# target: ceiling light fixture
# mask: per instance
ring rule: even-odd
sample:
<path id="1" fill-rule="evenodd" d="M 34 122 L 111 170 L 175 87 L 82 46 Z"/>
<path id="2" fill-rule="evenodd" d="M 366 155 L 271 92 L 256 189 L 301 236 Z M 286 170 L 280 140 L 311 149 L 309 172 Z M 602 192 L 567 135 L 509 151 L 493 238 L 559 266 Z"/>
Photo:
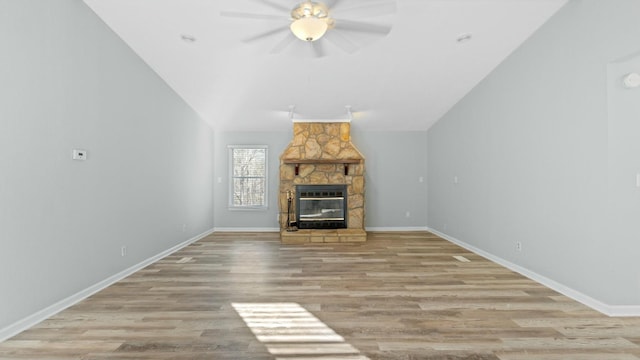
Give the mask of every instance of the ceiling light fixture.
<path id="1" fill-rule="evenodd" d="M 456 39 L 458 43 L 463 43 L 471 40 L 472 36 L 472 34 L 470 33 L 461 33 Z"/>
<path id="2" fill-rule="evenodd" d="M 190 35 L 186 34 L 182 34 L 181 37 L 181 38 L 184 42 L 191 43 L 195 42 L 196 40 L 195 36 Z"/>
<path id="3" fill-rule="evenodd" d="M 310 42 L 320 39 L 333 24 L 333 20 L 329 17 L 328 8 L 322 3 L 309 1 L 305 1 L 296 6 L 291 12 L 292 24 L 291 22 L 290 29 L 294 35 L 301 40 Z"/>

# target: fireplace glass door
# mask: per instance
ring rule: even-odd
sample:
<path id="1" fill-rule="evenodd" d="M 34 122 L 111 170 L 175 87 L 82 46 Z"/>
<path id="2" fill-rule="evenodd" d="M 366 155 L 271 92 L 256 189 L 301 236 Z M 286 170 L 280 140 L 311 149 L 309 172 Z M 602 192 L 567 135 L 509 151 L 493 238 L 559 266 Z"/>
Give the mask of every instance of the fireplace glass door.
<path id="1" fill-rule="evenodd" d="M 344 228 L 346 228 L 346 205 L 347 197 L 346 186 L 342 185 L 299 185 L 296 189 L 296 211 L 298 227 L 302 229 Z"/>

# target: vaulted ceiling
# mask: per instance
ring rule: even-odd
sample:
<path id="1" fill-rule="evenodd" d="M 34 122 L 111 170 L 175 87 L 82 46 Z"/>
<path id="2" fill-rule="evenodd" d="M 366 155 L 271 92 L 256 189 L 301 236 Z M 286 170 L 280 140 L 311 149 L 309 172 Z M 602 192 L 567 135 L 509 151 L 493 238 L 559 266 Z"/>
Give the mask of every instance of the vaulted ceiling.
<path id="1" fill-rule="evenodd" d="M 290 108 L 294 106 L 294 118 L 345 118 L 347 105 L 352 109 L 354 126 L 373 130 L 426 130 L 497 66 L 538 28 L 565 4 L 565 0 L 332 0 L 331 16 L 349 21 L 363 21 L 392 28 L 388 34 L 340 31 L 349 46 L 322 38 L 313 43 L 284 40 L 288 36 L 289 12 L 301 0 L 84 0 L 159 76 L 215 129 L 255 131 L 285 130 L 290 128 Z M 271 15 L 257 18 L 221 16 L 228 12 Z M 469 33 L 470 39 L 459 39 Z"/>

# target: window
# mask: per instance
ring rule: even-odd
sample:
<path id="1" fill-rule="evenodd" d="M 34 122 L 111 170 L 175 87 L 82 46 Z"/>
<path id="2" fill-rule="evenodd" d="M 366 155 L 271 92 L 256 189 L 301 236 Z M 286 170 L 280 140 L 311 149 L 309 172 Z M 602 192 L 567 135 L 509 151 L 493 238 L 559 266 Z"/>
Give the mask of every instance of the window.
<path id="1" fill-rule="evenodd" d="M 230 191 L 229 204 L 230 208 L 243 209 L 258 209 L 267 207 L 267 146 L 263 145 L 239 146 L 241 145 L 229 145 L 230 163 Z"/>

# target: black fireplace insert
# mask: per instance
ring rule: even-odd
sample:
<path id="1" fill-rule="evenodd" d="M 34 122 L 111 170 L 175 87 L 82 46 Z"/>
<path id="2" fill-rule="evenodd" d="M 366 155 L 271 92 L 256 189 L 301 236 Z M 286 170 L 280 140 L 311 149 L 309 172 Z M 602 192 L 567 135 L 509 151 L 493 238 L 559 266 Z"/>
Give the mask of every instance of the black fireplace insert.
<path id="1" fill-rule="evenodd" d="M 298 185 L 296 188 L 296 216 L 298 229 L 328 229 L 347 228 L 347 185 Z"/>

